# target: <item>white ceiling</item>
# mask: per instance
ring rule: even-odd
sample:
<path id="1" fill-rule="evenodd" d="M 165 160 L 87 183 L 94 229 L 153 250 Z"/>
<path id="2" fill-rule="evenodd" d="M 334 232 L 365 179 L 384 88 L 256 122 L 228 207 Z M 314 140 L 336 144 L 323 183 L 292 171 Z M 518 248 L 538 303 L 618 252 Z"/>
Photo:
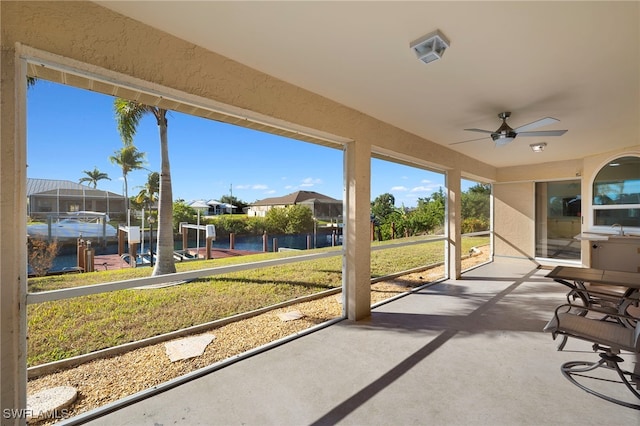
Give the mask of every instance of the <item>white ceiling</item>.
<path id="1" fill-rule="evenodd" d="M 396 2 L 307 2 L 252 2 L 98 1 L 103 6 L 286 81 L 336 101 L 439 144 L 445 145 L 484 136 L 462 130 L 466 128 L 497 129 L 501 123 L 496 114 L 504 110 L 513 112 L 509 124 L 514 128 L 549 115 L 561 122 L 535 130 L 569 129 L 563 137 L 520 137 L 506 147 L 494 147 L 491 138 L 450 146 L 478 160 L 498 167 L 573 159 L 620 148 L 640 146 L 640 2 L 629 2 Z M 438 28 L 452 43 L 442 59 L 427 65 L 417 60 L 409 43 Z M 545 141 L 548 145 L 544 153 L 534 155 L 528 144 Z"/>

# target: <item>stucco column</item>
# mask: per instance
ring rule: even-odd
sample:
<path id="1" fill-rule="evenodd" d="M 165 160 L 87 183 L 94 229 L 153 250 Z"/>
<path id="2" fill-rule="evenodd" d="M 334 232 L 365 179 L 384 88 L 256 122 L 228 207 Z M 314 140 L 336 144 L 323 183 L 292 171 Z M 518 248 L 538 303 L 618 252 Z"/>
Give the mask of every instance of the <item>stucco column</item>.
<path id="1" fill-rule="evenodd" d="M 25 130 L 25 98 L 26 88 L 25 67 L 20 61 L 16 62 L 15 49 L 3 37 L 0 41 L 1 46 L 0 65 L 0 181 L 0 400 L 1 404 L 0 421 L 3 425 L 24 423 L 24 417 L 7 415 L 6 409 L 20 409 L 26 407 L 26 212 L 26 153 Z M 5 17 L 0 15 L 0 25 L 4 26 Z"/>
<path id="2" fill-rule="evenodd" d="M 349 320 L 359 320 L 370 316 L 371 311 L 370 284 L 370 243 L 369 234 L 370 212 L 370 176 L 371 172 L 370 161 L 371 149 L 370 145 L 362 142 L 353 142 L 346 145 L 345 153 L 345 173 L 346 227 L 345 266 L 344 270 L 346 314 Z"/>
<path id="3" fill-rule="evenodd" d="M 452 169 L 447 172 L 446 176 L 447 198 L 447 214 L 445 219 L 447 223 L 448 234 L 448 264 L 449 278 L 454 279 L 459 279 L 461 275 L 461 245 L 462 241 L 461 232 L 461 174 L 459 169 Z"/>

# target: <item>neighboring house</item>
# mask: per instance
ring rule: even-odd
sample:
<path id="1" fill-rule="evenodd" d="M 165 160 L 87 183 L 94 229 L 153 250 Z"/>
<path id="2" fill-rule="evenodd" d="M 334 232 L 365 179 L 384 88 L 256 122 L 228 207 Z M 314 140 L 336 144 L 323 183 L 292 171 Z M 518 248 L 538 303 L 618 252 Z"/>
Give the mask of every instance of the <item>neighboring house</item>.
<path id="1" fill-rule="evenodd" d="M 213 199 L 208 201 L 198 200 L 192 202 L 188 204 L 191 207 L 198 211 L 205 216 L 212 216 L 226 214 L 233 214 L 233 211 L 237 206 L 227 203 L 223 203 L 219 201 Z"/>
<path id="2" fill-rule="evenodd" d="M 90 187 L 66 180 L 37 179 L 27 178 L 27 213 L 33 219 L 44 219 L 48 216 L 81 211 L 89 211 L 105 213 L 112 218 L 125 217 L 125 197 L 115 193 Z"/>
<path id="3" fill-rule="evenodd" d="M 342 216 L 343 203 L 341 201 L 313 191 L 299 191 L 280 197 L 267 198 L 251 204 L 247 211 L 247 216 L 265 217 L 267 212 L 272 208 L 277 207 L 281 208 L 292 205 L 303 205 L 309 207 L 315 218 L 328 220 L 337 218 Z"/>

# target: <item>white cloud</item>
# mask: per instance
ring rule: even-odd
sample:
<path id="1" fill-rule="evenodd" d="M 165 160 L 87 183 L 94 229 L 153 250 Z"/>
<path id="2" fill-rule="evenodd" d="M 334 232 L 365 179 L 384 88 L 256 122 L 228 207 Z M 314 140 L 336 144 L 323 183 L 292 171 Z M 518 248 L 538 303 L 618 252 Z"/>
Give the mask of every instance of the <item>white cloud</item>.
<path id="1" fill-rule="evenodd" d="M 269 188 L 269 186 L 265 184 L 239 184 L 233 186 L 233 189 L 242 190 L 265 190 Z"/>
<path id="2" fill-rule="evenodd" d="M 436 190 L 439 186 L 440 185 L 433 185 L 429 186 L 418 186 L 411 189 L 411 192 L 432 192 Z"/>
<path id="3" fill-rule="evenodd" d="M 301 186 L 313 186 L 318 184 L 322 184 L 322 179 L 316 178 L 309 178 L 311 177 L 303 179 Z"/>
<path id="4" fill-rule="evenodd" d="M 401 192 L 406 191 L 409 189 L 404 186 L 395 186 L 391 188 L 391 191 L 396 191 Z"/>

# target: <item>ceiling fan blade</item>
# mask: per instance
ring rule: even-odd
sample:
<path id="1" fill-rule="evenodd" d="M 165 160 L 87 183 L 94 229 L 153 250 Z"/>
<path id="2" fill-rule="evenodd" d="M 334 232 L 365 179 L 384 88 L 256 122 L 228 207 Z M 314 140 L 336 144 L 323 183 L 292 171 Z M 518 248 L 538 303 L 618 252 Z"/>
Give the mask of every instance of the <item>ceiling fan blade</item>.
<path id="1" fill-rule="evenodd" d="M 566 134 L 567 130 L 551 130 L 549 131 L 540 131 L 522 132 L 518 132 L 517 135 L 526 137 L 528 136 L 532 137 L 537 136 L 545 137 L 546 136 L 562 136 L 565 132 Z"/>
<path id="2" fill-rule="evenodd" d="M 483 129 L 472 128 L 470 129 L 463 129 L 466 131 L 471 131 L 485 133 L 491 134 L 495 132 L 486 130 Z"/>
<path id="3" fill-rule="evenodd" d="M 536 128 L 552 124 L 560 121 L 551 117 L 547 117 L 524 125 L 514 129 L 515 132 L 520 134 L 521 132 L 525 132 Z"/>
<path id="4" fill-rule="evenodd" d="M 486 137 L 481 137 L 483 138 L 477 138 L 463 141 L 451 143 L 448 145 L 454 145 L 466 143 L 482 140 L 487 139 Z"/>

